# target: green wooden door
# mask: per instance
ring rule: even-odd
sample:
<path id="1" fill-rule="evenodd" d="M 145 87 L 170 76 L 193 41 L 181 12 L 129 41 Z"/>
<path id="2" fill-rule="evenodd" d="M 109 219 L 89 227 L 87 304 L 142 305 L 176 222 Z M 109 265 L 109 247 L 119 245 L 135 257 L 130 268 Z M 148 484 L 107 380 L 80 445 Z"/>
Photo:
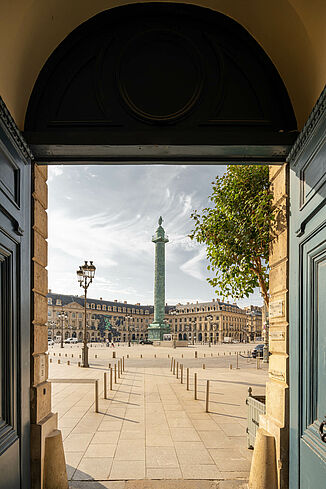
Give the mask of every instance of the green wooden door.
<path id="1" fill-rule="evenodd" d="M 320 426 L 326 415 L 326 136 L 326 96 L 325 90 L 289 157 L 290 171 L 290 278 L 289 286 L 290 294 L 290 489 L 321 489 L 326 487 L 326 442 L 322 441 L 319 430 Z"/>
<path id="2" fill-rule="evenodd" d="M 29 421 L 30 405 L 29 401 L 30 393 L 30 290 L 31 286 L 30 265 L 30 247 L 31 169 L 29 152 L 0 97 L 0 370 L 1 374 L 0 381 L 0 489 L 26 489 L 30 487 L 30 425 Z"/>

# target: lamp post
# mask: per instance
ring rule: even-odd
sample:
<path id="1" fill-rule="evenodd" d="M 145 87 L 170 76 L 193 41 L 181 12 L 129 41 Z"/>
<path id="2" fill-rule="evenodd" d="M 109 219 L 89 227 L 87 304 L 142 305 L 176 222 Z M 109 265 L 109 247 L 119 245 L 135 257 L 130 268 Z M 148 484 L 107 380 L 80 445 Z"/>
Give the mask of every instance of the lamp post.
<path id="1" fill-rule="evenodd" d="M 177 322 L 176 323 L 171 329 L 172 335 L 173 347 L 175 350 L 176 346 L 176 332 Z M 177 310 L 173 310 L 169 312 L 172 315 L 177 316 L 178 314 Z M 177 321 L 177 319 L 175 320 Z"/>
<path id="2" fill-rule="evenodd" d="M 195 345 L 196 334 L 196 330 L 197 322 L 196 318 L 194 318 L 191 320 L 192 326 L 192 344 Z"/>
<path id="3" fill-rule="evenodd" d="M 209 321 L 209 347 L 211 347 L 211 331 L 210 333 L 211 325 L 211 321 L 213 320 L 213 316 L 211 315 L 207 315 L 209 316 L 205 316 L 207 317 L 204 319 Z"/>
<path id="4" fill-rule="evenodd" d="M 64 323 L 67 319 L 68 317 L 67 313 L 62 310 L 57 316 L 60 321 L 61 319 L 61 342 L 60 347 L 63 348 L 64 348 L 63 338 L 64 334 Z"/>
<path id="5" fill-rule="evenodd" d="M 51 331 L 51 338 L 53 341 L 54 335 L 54 330 L 56 326 L 56 324 L 54 320 L 50 320 L 49 322 L 48 320 L 48 331 L 50 327 Z"/>
<path id="6" fill-rule="evenodd" d="M 96 268 L 91 260 L 89 264 L 85 261 L 84 265 L 80 266 L 76 273 L 77 273 L 78 281 L 80 285 L 84 290 L 84 331 L 83 346 L 82 353 L 83 367 L 87 368 L 89 367 L 88 360 L 87 331 L 87 321 L 86 317 L 87 315 L 86 311 L 87 295 L 87 290 L 95 275 Z"/>
<path id="7" fill-rule="evenodd" d="M 264 314 L 265 318 L 264 327 L 264 338 L 263 357 L 263 362 L 265 363 L 269 363 L 269 312 L 266 303 L 264 303 Z"/>
<path id="8" fill-rule="evenodd" d="M 131 315 L 127 315 L 126 314 L 125 319 L 127 319 L 127 323 L 128 339 L 128 347 L 132 346 L 131 345 L 130 338 L 130 321 L 133 317 Z"/>

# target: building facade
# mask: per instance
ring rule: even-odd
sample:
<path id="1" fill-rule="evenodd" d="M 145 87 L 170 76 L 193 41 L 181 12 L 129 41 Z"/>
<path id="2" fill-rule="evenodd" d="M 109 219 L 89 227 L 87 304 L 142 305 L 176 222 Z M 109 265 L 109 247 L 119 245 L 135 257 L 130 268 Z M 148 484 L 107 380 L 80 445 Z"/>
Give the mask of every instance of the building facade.
<path id="1" fill-rule="evenodd" d="M 243 310 L 238 305 L 213 299 L 211 302 L 200 302 L 165 306 L 165 323 L 170 326 L 170 331 L 176 340 L 187 340 L 192 343 L 221 343 L 227 341 L 252 341 L 261 336 L 261 309 L 257 306 L 249 306 Z M 87 337 L 89 341 L 107 341 L 138 342 L 148 338 L 148 327 L 153 320 L 154 316 L 153 306 L 147 306 L 123 302 L 89 298 L 86 305 Z M 49 338 L 59 341 L 63 333 L 64 340 L 71 337 L 82 342 L 84 335 L 84 296 L 79 296 L 58 294 L 49 292 L 48 297 L 48 328 Z M 61 312 L 66 313 L 67 319 L 62 318 Z"/>

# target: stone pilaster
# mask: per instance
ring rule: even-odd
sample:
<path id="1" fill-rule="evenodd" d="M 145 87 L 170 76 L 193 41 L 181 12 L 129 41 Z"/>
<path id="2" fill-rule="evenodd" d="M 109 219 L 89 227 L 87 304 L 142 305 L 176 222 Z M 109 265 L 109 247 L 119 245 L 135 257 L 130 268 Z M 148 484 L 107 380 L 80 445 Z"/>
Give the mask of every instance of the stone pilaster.
<path id="1" fill-rule="evenodd" d="M 270 350 L 269 379 L 266 385 L 266 415 L 261 418 L 260 426 L 275 437 L 279 489 L 288 489 L 289 437 L 289 387 L 288 383 L 289 375 L 288 310 L 288 173 L 287 164 L 280 166 L 270 166 L 270 175 L 274 196 L 274 204 L 277 209 L 277 218 L 272 231 L 273 235 L 273 240 L 270 247 L 270 297 L 269 320 L 270 324 L 269 339 Z"/>
<path id="2" fill-rule="evenodd" d="M 57 426 L 57 416 L 51 412 L 51 384 L 47 382 L 48 374 L 48 356 L 46 352 L 48 348 L 47 317 L 47 293 L 48 289 L 47 270 L 47 212 L 47 167 L 34 164 L 32 175 L 33 202 L 32 223 L 32 311 L 31 344 L 31 476 L 33 489 L 43 489 L 44 457 L 45 439 Z"/>

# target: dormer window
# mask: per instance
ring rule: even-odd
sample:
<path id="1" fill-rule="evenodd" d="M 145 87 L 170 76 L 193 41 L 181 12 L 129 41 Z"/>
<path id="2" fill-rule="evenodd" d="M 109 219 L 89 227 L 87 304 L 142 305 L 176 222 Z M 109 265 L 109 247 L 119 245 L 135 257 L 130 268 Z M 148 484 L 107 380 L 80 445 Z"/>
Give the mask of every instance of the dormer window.
<path id="1" fill-rule="evenodd" d="M 93 303 L 91 303 L 91 309 L 95 309 L 95 304 Z"/>
<path id="2" fill-rule="evenodd" d="M 48 304 L 51 305 L 52 305 L 52 298 L 48 298 Z"/>
<path id="3" fill-rule="evenodd" d="M 61 299 L 57 299 L 56 301 L 56 305 L 62 305 L 62 303 Z"/>

